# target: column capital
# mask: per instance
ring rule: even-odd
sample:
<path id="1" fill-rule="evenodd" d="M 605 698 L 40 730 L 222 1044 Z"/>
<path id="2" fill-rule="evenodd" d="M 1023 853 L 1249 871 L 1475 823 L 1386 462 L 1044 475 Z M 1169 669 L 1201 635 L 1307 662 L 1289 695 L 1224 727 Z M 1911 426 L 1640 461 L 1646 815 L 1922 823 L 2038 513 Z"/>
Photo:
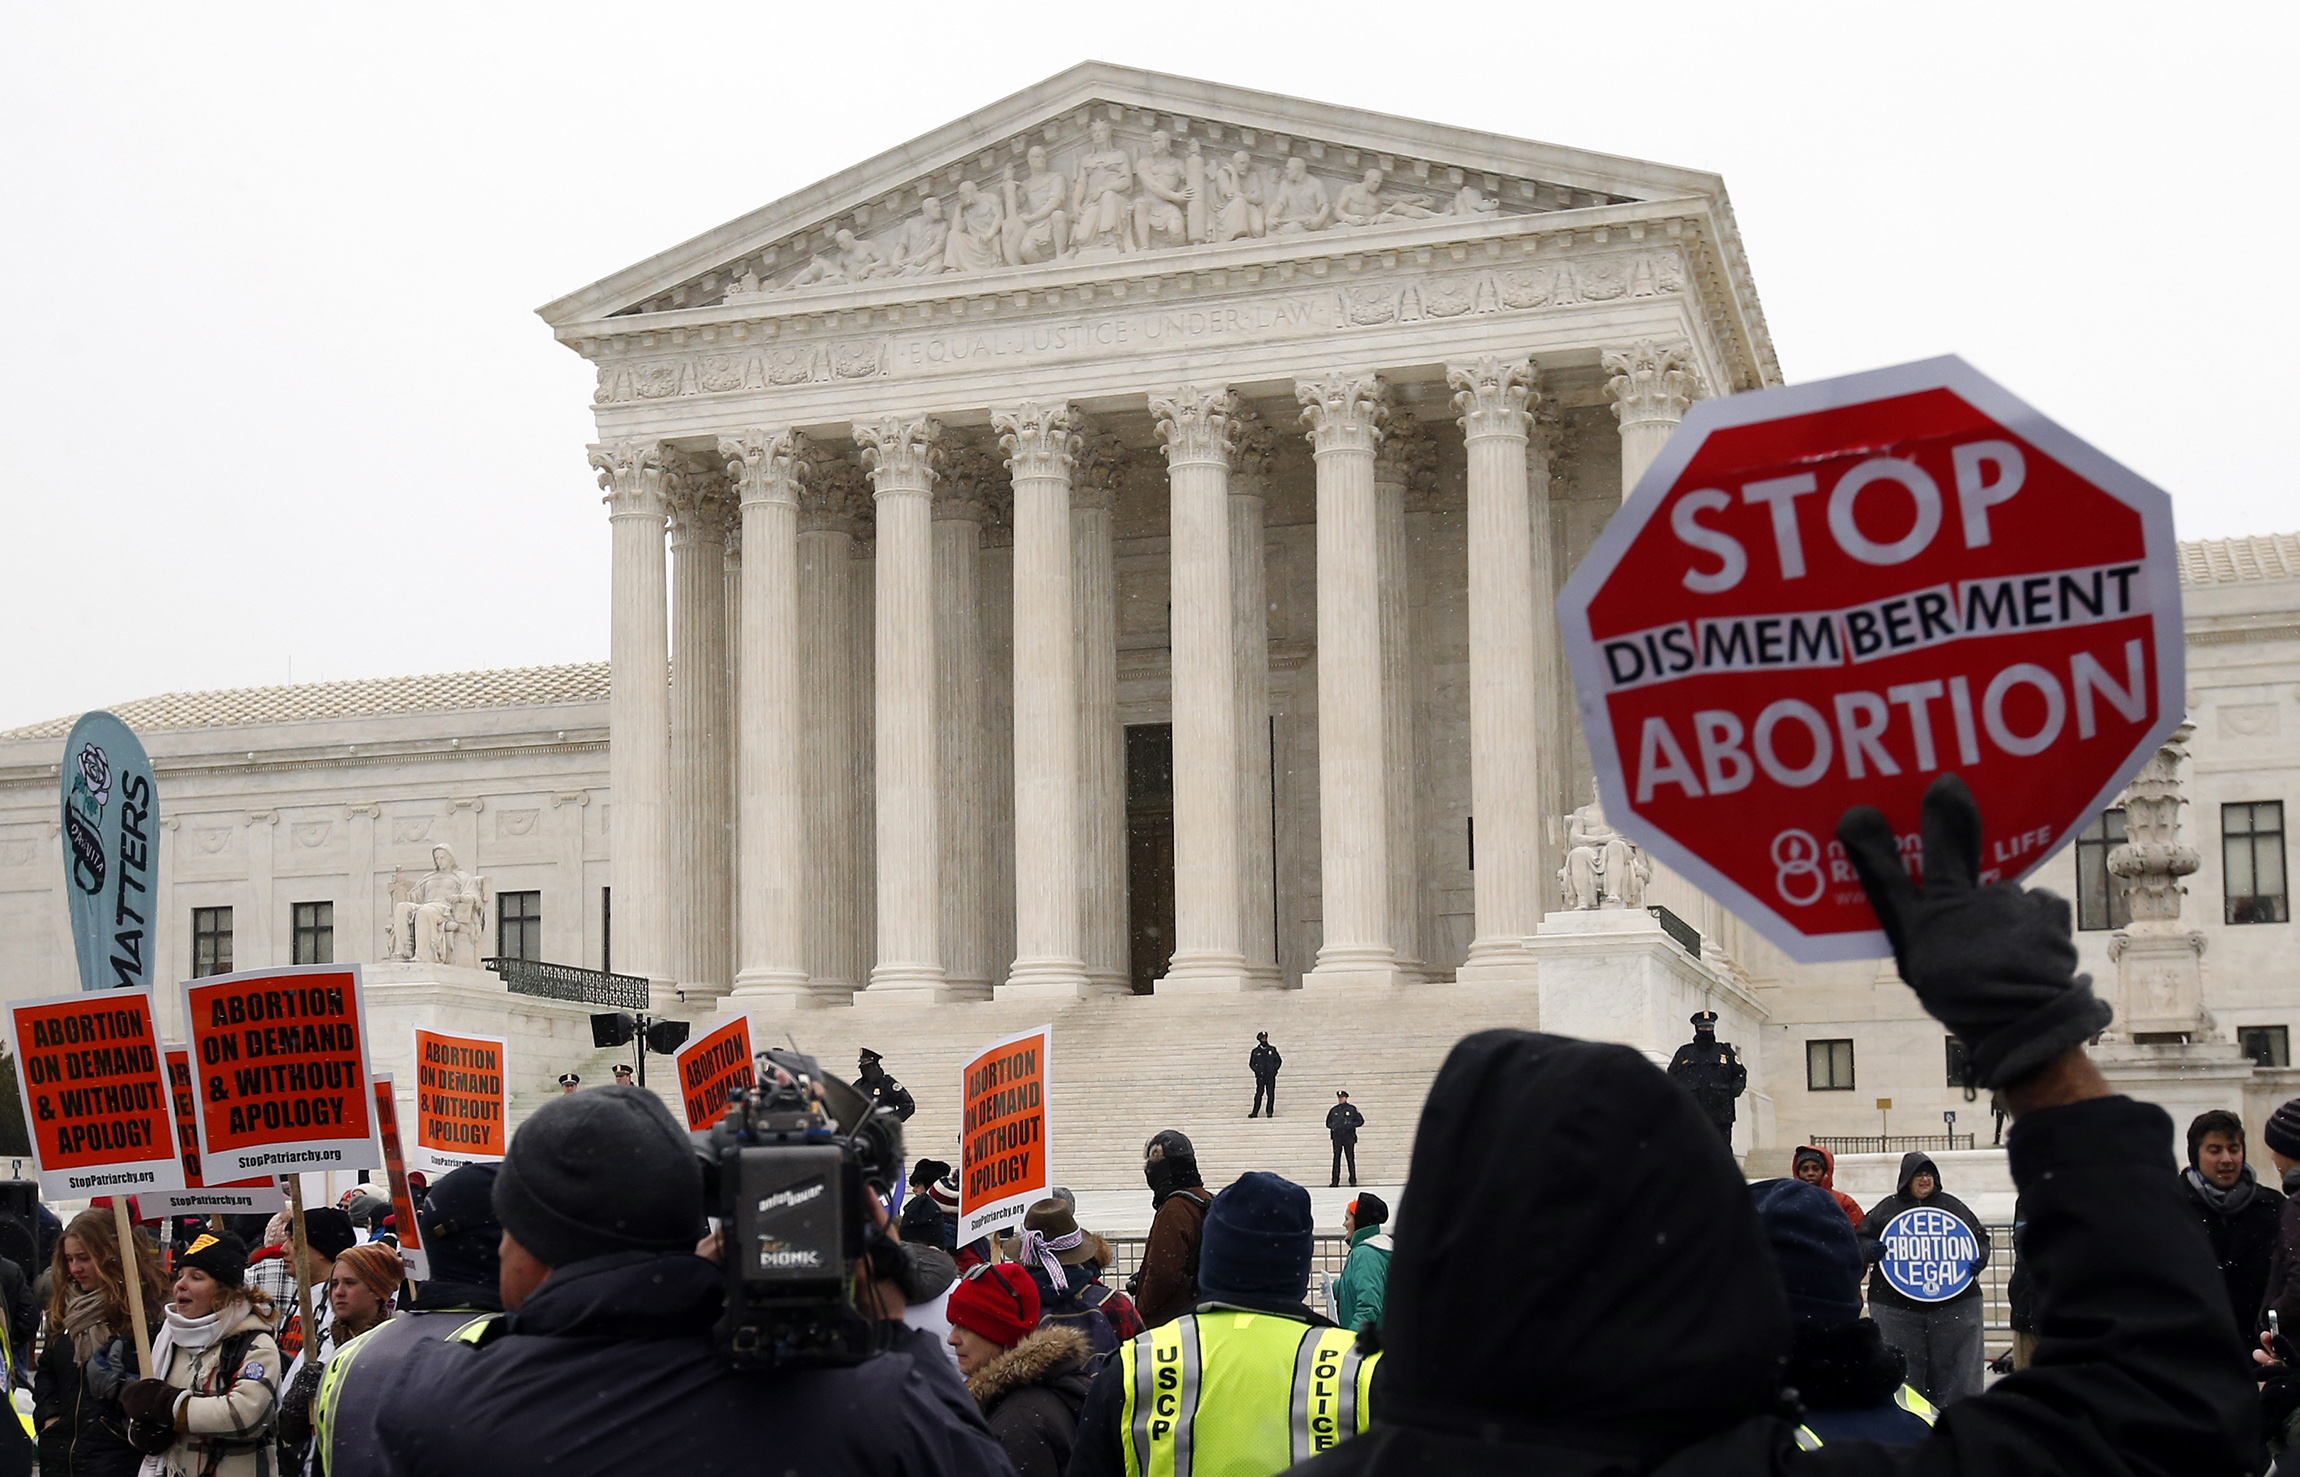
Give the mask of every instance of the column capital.
<path id="1" fill-rule="evenodd" d="M 1613 400 L 1616 417 L 1622 426 L 1656 422 L 1673 425 L 1682 419 L 1690 403 L 1704 394 L 1689 344 L 1641 340 L 1628 345 L 1602 350 L 1601 365 L 1610 375 L 1605 388 Z"/>
<path id="2" fill-rule="evenodd" d="M 1383 438 L 1375 454 L 1375 477 L 1377 484 L 1397 486 L 1411 490 L 1424 490 L 1434 481 L 1437 456 L 1436 442 L 1428 427 L 1409 411 L 1392 410 L 1385 427 Z"/>
<path id="3" fill-rule="evenodd" d="M 1379 442 L 1388 412 L 1388 385 L 1378 373 L 1346 371 L 1336 368 L 1322 376 L 1296 381 L 1297 398 L 1304 408 L 1300 417 L 1315 453 L 1349 450 L 1371 452 Z"/>
<path id="4" fill-rule="evenodd" d="M 1015 479 L 1068 479 L 1083 448 L 1083 417 L 1067 402 L 1027 402 L 992 410 L 991 421 L 1008 468 Z"/>
<path id="5" fill-rule="evenodd" d="M 1276 433 L 1259 414 L 1250 413 L 1241 418 L 1229 490 L 1231 497 L 1266 497 L 1269 469 L 1276 455 Z"/>
<path id="6" fill-rule="evenodd" d="M 671 449 L 661 440 L 636 439 L 594 444 L 588 447 L 589 465 L 600 472 L 598 484 L 605 493 L 611 519 L 630 517 L 664 518 L 668 510 L 668 478 Z"/>
<path id="7" fill-rule="evenodd" d="M 1075 509 L 1107 510 L 1113 507 L 1123 478 L 1129 452 L 1117 434 L 1093 426 L 1081 427 L 1081 445 L 1075 456 L 1072 474 L 1072 502 Z"/>
<path id="8" fill-rule="evenodd" d="M 839 532 L 855 535 L 870 506 L 871 498 L 867 476 L 852 459 L 830 454 L 817 445 L 797 491 L 800 533 Z"/>
<path id="9" fill-rule="evenodd" d="M 1004 482 L 999 461 L 987 448 L 972 443 L 951 447 L 945 457 L 932 504 L 933 521 L 967 521 L 985 525 L 994 522 L 999 483 Z"/>
<path id="10" fill-rule="evenodd" d="M 1485 356 L 1466 364 L 1448 366 L 1447 375 L 1466 441 L 1493 436 L 1524 438 L 1529 424 L 1528 403 L 1538 385 L 1538 370 L 1529 360 Z"/>
<path id="11" fill-rule="evenodd" d="M 906 416 L 890 414 L 869 422 L 857 422 L 852 433 L 861 453 L 862 466 L 872 477 L 874 497 L 930 494 L 937 478 L 943 454 L 941 421 L 931 416 Z"/>
<path id="12" fill-rule="evenodd" d="M 802 487 L 812 472 L 810 458 L 814 450 L 810 440 L 799 431 L 752 428 L 718 439 L 717 450 L 741 505 L 763 504 L 798 505 Z"/>
<path id="13" fill-rule="evenodd" d="M 1227 468 L 1234 452 L 1241 421 L 1246 412 L 1243 402 L 1226 386 L 1206 387 L 1183 385 L 1149 395 L 1149 405 L 1170 468 L 1193 464 L 1217 464 Z"/>
<path id="14" fill-rule="evenodd" d="M 672 544 L 681 547 L 701 542 L 725 542 L 733 532 L 736 519 L 736 501 L 722 460 L 709 452 L 675 452 L 668 465 L 665 480 Z"/>

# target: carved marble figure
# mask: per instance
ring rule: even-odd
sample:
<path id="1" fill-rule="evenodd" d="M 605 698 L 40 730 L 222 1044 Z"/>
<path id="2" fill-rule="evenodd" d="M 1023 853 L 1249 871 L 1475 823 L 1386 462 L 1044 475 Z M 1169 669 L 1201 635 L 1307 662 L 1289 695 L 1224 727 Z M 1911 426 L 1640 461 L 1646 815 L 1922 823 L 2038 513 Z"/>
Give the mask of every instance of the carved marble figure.
<path id="1" fill-rule="evenodd" d="M 1411 219 L 1426 219 L 1438 214 L 1426 195 L 1410 195 L 1385 203 L 1380 198 L 1385 173 L 1378 167 L 1369 167 L 1358 182 L 1343 187 L 1333 199 L 1333 210 L 1336 223 L 1347 226 L 1364 226 Z"/>
<path id="2" fill-rule="evenodd" d="M 1077 216 L 1074 234 L 1078 251 L 1132 251 L 1133 195 L 1135 176 L 1133 161 L 1123 148 L 1115 146 L 1108 123 L 1098 119 L 1090 126 L 1090 147 L 1078 160 L 1075 167 Z"/>
<path id="3" fill-rule="evenodd" d="M 1651 864 L 1642 851 L 1606 822 L 1600 801 L 1594 800 L 1574 810 L 1567 823 L 1567 857 L 1559 875 L 1567 910 L 1621 909 L 1641 907 L 1644 887 L 1651 877 Z"/>
<path id="4" fill-rule="evenodd" d="M 1171 152 L 1169 135 L 1161 129 L 1151 134 L 1150 150 L 1136 166 L 1136 178 L 1141 190 L 1133 205 L 1133 231 L 1137 249 L 1145 250 L 1189 244 L 1187 213 L 1194 196 L 1183 161 Z"/>
<path id="5" fill-rule="evenodd" d="M 1296 234 L 1323 230 L 1333 221 L 1332 205 L 1323 182 L 1308 173 L 1305 161 L 1298 155 L 1287 158 L 1282 178 L 1266 213 L 1270 235 Z"/>
<path id="6" fill-rule="evenodd" d="M 1059 259 L 1069 254 L 1070 222 L 1068 187 L 1063 176 L 1048 171 L 1046 150 L 1033 144 L 1026 154 L 1028 177 L 1017 183 L 1010 165 L 1002 178 L 1007 218 L 1004 230 L 1004 258 L 1008 264 L 1018 266 Z"/>
<path id="7" fill-rule="evenodd" d="M 995 270 L 1005 265 L 1003 238 L 1006 213 L 997 196 L 979 189 L 973 180 L 961 181 L 956 192 L 955 221 L 948 233 L 945 262 L 949 272 L 970 273 Z"/>
<path id="8" fill-rule="evenodd" d="M 791 278 L 787 286 L 793 288 L 811 285 L 856 283 L 894 275 L 894 268 L 884 251 L 875 244 L 858 236 L 850 229 L 840 228 L 835 234 L 836 251 L 829 256 L 818 256 Z"/>
<path id="9" fill-rule="evenodd" d="M 1261 238 L 1265 230 L 1264 202 L 1265 195 L 1260 174 L 1245 151 L 1235 151 L 1229 161 L 1219 167 L 1214 180 L 1215 209 L 1209 221 L 1209 239 L 1216 244 L 1243 238 Z"/>
<path id="10" fill-rule="evenodd" d="M 939 197 L 928 196 L 922 202 L 920 212 L 906 220 L 897 241 L 891 263 L 898 275 L 908 278 L 939 274 L 946 269 L 946 254 L 951 228 Z"/>
<path id="11" fill-rule="evenodd" d="M 1456 192 L 1452 208 L 1452 214 L 1459 217 L 1471 217 L 1499 212 L 1499 201 L 1486 198 L 1476 185 L 1466 183 Z"/>
<path id="12" fill-rule="evenodd" d="M 432 847 L 433 870 L 419 879 L 407 880 L 395 874 L 390 886 L 392 917 L 389 957 L 395 960 L 478 968 L 491 888 L 487 880 L 457 869 L 451 850 L 443 844 Z"/>

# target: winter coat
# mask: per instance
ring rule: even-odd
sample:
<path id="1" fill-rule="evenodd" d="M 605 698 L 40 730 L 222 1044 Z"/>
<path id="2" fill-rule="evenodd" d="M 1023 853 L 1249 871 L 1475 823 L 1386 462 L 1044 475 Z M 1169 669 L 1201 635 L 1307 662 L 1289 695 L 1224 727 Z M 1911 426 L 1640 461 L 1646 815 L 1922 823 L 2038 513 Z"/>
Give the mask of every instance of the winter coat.
<path id="1" fill-rule="evenodd" d="M 142 1459 L 127 1442 L 125 1415 L 117 1401 L 118 1390 L 135 1377 L 135 1355 L 125 1351 L 126 1376 L 102 1388 L 90 1389 L 88 1367 L 74 1357 L 74 1341 L 61 1324 L 52 1322 L 34 1371 L 34 1421 L 43 1477 L 133 1477 Z"/>
<path id="2" fill-rule="evenodd" d="M 479 1305 L 498 1301 L 492 1289 L 474 1289 L 460 1308 L 445 1305 L 452 1300 L 442 1297 L 438 1307 L 402 1312 L 345 1345 L 329 1360 L 315 1412 L 317 1429 L 312 1441 L 316 1468 L 331 1477 L 379 1477 L 390 1470 L 381 1457 L 376 1437 L 376 1416 L 383 1395 L 402 1377 L 401 1360 L 406 1348 L 433 1339 L 477 1336 L 483 1340 L 505 1318 L 500 1308 Z M 422 1286 L 426 1293 L 448 1284 L 428 1283 Z"/>
<path id="3" fill-rule="evenodd" d="M 1516 1032 L 1482 1032 L 1458 1044 L 1431 1088 L 1409 1169 L 1417 1203 L 1447 1208 L 1403 1223 L 1390 1276 L 1373 1428 L 1295 1470 L 1316 1477 L 1500 1477 L 1819 1477 L 2201 1477 L 2243 1473 L 2255 1446 L 2256 1398 L 2220 1307 L 2220 1282 L 2170 1183 L 2172 1123 L 2160 1109 L 2119 1097 L 2025 1113 L 2008 1134 L 2010 1166 L 2030 1217 L 2025 1246 L 2038 1263 L 2041 1337 L 2035 1365 L 1948 1409 L 1922 1444 L 1900 1451 L 1858 1442 L 1801 1451 L 1782 1409 L 1781 1380 L 1791 1343 L 1787 1305 L 1741 1173 L 1703 1114 L 1633 1049 Z M 1513 1238 L 1506 1276 L 1494 1276 L 1494 1227 Z"/>
<path id="4" fill-rule="evenodd" d="M 1826 1443 L 1873 1441 L 1893 1446 L 1914 1446 L 1929 1434 L 1931 1423 L 1895 1402 L 1906 1381 L 1906 1356 L 1885 1342 L 1875 1322 L 1864 1318 L 1832 1326 L 1799 1327 L 1795 1332 L 1783 1382 L 1796 1391 L 1803 1407 L 1798 1423 Z"/>
<path id="5" fill-rule="evenodd" d="M 189 1400 L 179 1400 L 174 1409 L 176 1440 L 163 1457 L 168 1477 L 268 1477 L 273 1470 L 270 1436 L 279 1397 L 282 1361 L 271 1332 L 272 1318 L 247 1301 L 224 1310 L 219 1338 L 205 1349 L 173 1349 L 161 1378 L 174 1389 L 191 1391 Z"/>
<path id="6" fill-rule="evenodd" d="M 1019 1477 L 1063 1477 L 1069 1466 L 1080 1413 L 1091 1381 L 1084 1367 L 1089 1355 L 1084 1341 L 1072 1328 L 1044 1325 L 967 1379 L 966 1384 Z"/>
<path id="7" fill-rule="evenodd" d="M 1040 1327 L 1062 1327 L 1079 1334 L 1087 1349 L 1085 1372 L 1091 1378 L 1123 1343 L 1145 1329 L 1130 1299 L 1099 1281 L 1101 1264 L 1091 1261 L 1065 1268 L 1067 1286 L 1058 1292 L 1045 1268 L 1034 1264 L 1025 1267 L 1040 1293 Z"/>
<path id="8" fill-rule="evenodd" d="M 1799 1163 L 1808 1156 L 1817 1156 L 1822 1164 L 1822 1173 L 1817 1185 L 1830 1193 L 1847 1216 L 1850 1224 L 1857 1232 L 1863 1222 L 1865 1213 L 1854 1198 L 1836 1189 L 1833 1182 L 1834 1168 L 1834 1154 L 1827 1149 L 1816 1145 L 1803 1145 L 1796 1150 L 1793 1157 L 1792 1174 Z"/>
<path id="9" fill-rule="evenodd" d="M 1339 1102 L 1326 1115 L 1325 1125 L 1335 1145 L 1354 1145 L 1357 1141 L 1357 1130 L 1364 1126 L 1366 1120 L 1353 1103 Z"/>
<path id="10" fill-rule="evenodd" d="M 2221 1197 L 2217 1206 L 2200 1174 L 2192 1167 L 2179 1175 L 2184 1203 L 2203 1226 L 2226 1286 L 2229 1307 L 2239 1338 L 2252 1345 L 2269 1281 L 2271 1263 L 2279 1243 L 2285 1196 L 2257 1183 L 2251 1166 L 2245 1165 L 2238 1185 Z"/>
<path id="11" fill-rule="evenodd" d="M 1896 1192 L 1877 1203 L 1856 1230 L 1864 1261 L 1874 1263 L 1882 1257 L 1881 1235 L 1885 1226 L 1900 1213 L 1919 1206 L 1953 1213 L 1973 1232 L 1981 1249 L 1974 1273 L 1987 1266 L 1992 1247 L 1989 1232 L 1972 1211 L 1942 1186 L 1938 1169 L 1927 1155 L 1913 1150 L 1903 1156 Z M 1873 1269 L 1868 1279 L 1867 1297 L 1872 1306 L 1879 1305 L 1921 1312 L 1982 1297 L 1978 1275 L 1962 1293 L 1940 1302 L 1928 1303 L 1909 1298 L 1891 1287 L 1880 1269 Z M 1910 1183 L 1920 1172 L 1933 1175 L 1936 1187 L 1929 1197 L 1919 1200 L 1910 1193 Z"/>
<path id="12" fill-rule="evenodd" d="M 1133 1289 L 1135 1303 L 1146 1327 L 1157 1327 L 1189 1311 L 1196 1304 L 1200 1246 L 1205 1213 L 1213 1198 L 1201 1185 L 1177 1188 L 1159 1200 Z"/>
<path id="13" fill-rule="evenodd" d="M 1747 1072 L 1732 1045 L 1718 1042 L 1712 1033 L 1698 1031 L 1694 1040 L 1678 1048 L 1668 1068 L 1668 1075 L 1688 1090 L 1712 1122 L 1730 1124 L 1736 1121 L 1735 1100 L 1745 1091 Z"/>
<path id="14" fill-rule="evenodd" d="M 437 1339 L 409 1346 L 375 1416 L 376 1442 L 382 1471 L 428 1477 L 497 1477 L 531 1471 L 546 1454 L 555 1477 L 664 1472 L 696 1477 L 774 1470 L 829 1477 L 1000 1477 L 1007 1462 L 947 1356 L 915 1332 L 891 1323 L 874 1326 L 883 1351 L 849 1368 L 737 1369 L 716 1347 L 710 1331 L 722 1312 L 724 1276 L 718 1267 L 692 1255 L 626 1251 L 557 1267 L 484 1348 Z"/>
<path id="15" fill-rule="evenodd" d="M 1350 1235 L 1350 1249 L 1334 1292 L 1335 1323 L 1343 1328 L 1356 1329 L 1380 1324 L 1386 1283 L 1394 1245 L 1383 1226 L 1377 1225 L 1359 1229 Z"/>
<path id="16" fill-rule="evenodd" d="M 1273 1080 L 1282 1067 L 1282 1057 L 1275 1047 L 1267 1043 L 1258 1043 L 1249 1055 L 1249 1066 L 1253 1076 L 1258 1080 L 1266 1081 Z"/>
<path id="17" fill-rule="evenodd" d="M 882 1068 L 874 1077 L 865 1078 L 858 1085 L 875 1108 L 882 1107 L 891 1109 L 899 1120 L 906 1121 L 915 1114 L 915 1100 L 910 1092 Z"/>
<path id="18" fill-rule="evenodd" d="M 2283 1176 L 2282 1186 L 2286 1201 L 2280 1210 L 2278 1241 L 2272 1257 L 2259 1317 L 2261 1326 L 2265 1328 L 2267 1311 L 2275 1310 L 2288 1338 L 2300 1335 L 2300 1166 Z"/>

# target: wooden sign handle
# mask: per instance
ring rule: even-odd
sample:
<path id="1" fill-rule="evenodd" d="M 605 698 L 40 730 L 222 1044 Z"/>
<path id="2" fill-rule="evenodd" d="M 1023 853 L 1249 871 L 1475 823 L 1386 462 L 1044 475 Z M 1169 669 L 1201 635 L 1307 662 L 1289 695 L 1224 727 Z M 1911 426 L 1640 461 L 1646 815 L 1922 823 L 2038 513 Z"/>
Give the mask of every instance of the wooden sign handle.
<path id="1" fill-rule="evenodd" d="M 290 1213 L 291 1253 L 295 1275 L 298 1316 L 301 1322 L 300 1356 L 308 1360 L 316 1359 L 315 1338 L 316 1319 L 311 1306 L 305 1218 L 300 1173 L 291 1173 L 282 1177 L 286 1188 Z"/>
<path id="2" fill-rule="evenodd" d="M 128 1197 L 116 1194 L 112 1199 L 117 1237 L 120 1246 L 122 1267 L 133 1330 L 133 1344 L 136 1352 L 140 1376 L 147 1379 L 154 1377 L 137 1253 L 135 1229 L 128 1210 Z"/>

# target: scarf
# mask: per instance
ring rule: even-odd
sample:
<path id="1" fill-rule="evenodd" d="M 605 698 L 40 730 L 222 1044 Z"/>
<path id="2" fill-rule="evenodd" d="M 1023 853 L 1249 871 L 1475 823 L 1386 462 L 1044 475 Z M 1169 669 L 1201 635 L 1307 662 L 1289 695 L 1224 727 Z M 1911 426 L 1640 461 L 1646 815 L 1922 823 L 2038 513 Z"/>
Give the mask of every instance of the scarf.
<path id="1" fill-rule="evenodd" d="M 1082 1244 L 1084 1233 L 1080 1228 L 1053 1238 L 1044 1237 L 1039 1231 L 1026 1227 L 1021 1234 L 1016 1259 L 1026 1265 L 1035 1262 L 1044 1270 L 1053 1288 L 1059 1293 L 1067 1293 L 1069 1289 L 1067 1270 L 1058 1259 L 1056 1252 L 1075 1249 Z"/>
<path id="2" fill-rule="evenodd" d="M 222 1310 L 194 1319 L 186 1318 L 170 1306 L 163 1324 L 154 1340 L 152 1350 L 153 1378 L 167 1379 L 172 1353 L 178 1349 L 196 1351 L 208 1348 L 221 1337 L 223 1319 Z"/>
<path id="3" fill-rule="evenodd" d="M 2246 1165 L 2241 1171 L 2238 1183 L 2223 1191 L 2202 1176 L 2193 1166 L 2182 1172 L 2190 1185 L 2209 1206 L 2221 1214 L 2228 1215 L 2240 1212 L 2251 1202 L 2257 1192 L 2257 1180 L 2250 1166 Z"/>
<path id="4" fill-rule="evenodd" d="M 76 1292 L 64 1303 L 64 1327 L 72 1340 L 75 1361 L 84 1365 L 112 1336 L 108 1322 L 105 1292 L 100 1288 Z"/>

